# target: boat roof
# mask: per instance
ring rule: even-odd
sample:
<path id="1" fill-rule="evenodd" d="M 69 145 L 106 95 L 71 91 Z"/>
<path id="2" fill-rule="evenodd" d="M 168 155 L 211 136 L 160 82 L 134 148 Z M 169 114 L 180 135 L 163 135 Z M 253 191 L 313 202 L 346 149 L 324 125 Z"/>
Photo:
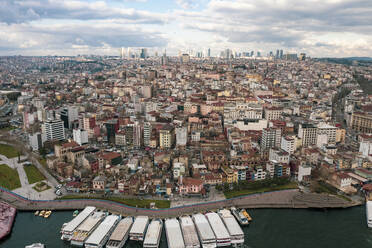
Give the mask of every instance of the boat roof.
<path id="1" fill-rule="evenodd" d="M 212 212 L 205 214 L 210 224 L 217 239 L 226 239 L 230 238 L 230 236 L 220 217 L 217 213 L 213 212 Z"/>
<path id="2" fill-rule="evenodd" d="M 224 210 L 220 210 L 219 212 L 221 215 L 223 221 L 230 235 L 244 235 L 244 233 L 239 224 L 235 218 L 231 213 L 229 210 L 225 209 Z"/>
<path id="3" fill-rule="evenodd" d="M 93 232 L 88 238 L 85 243 L 90 244 L 94 244 L 99 245 L 107 234 L 113 227 L 119 219 L 120 217 L 117 215 L 108 215 L 104 220 Z"/>
<path id="4" fill-rule="evenodd" d="M 149 217 L 147 216 L 139 216 L 137 217 L 136 217 L 132 227 L 130 231 L 130 233 L 134 234 L 139 233 L 144 233 L 149 221 Z"/>
<path id="5" fill-rule="evenodd" d="M 111 235 L 109 239 L 110 240 L 121 241 L 129 231 L 133 223 L 133 218 L 131 217 L 126 217 L 120 221 Z"/>
<path id="6" fill-rule="evenodd" d="M 99 222 L 100 222 L 104 215 L 104 212 L 94 212 L 93 215 L 89 216 L 77 229 L 79 231 L 83 232 L 87 232 L 91 231 L 92 228 Z"/>
<path id="7" fill-rule="evenodd" d="M 197 233 L 195 227 L 195 226 L 191 218 L 192 217 L 186 216 L 182 217 L 180 217 L 181 228 L 183 235 L 184 240 L 186 247 L 191 247 L 189 246 L 195 247 L 200 244 Z"/>
<path id="8" fill-rule="evenodd" d="M 158 219 L 153 219 L 155 220 L 152 220 L 148 227 L 144 241 L 144 244 L 148 244 L 150 245 L 155 244 L 153 245 L 157 244 L 161 234 L 162 226 L 162 220 Z"/>
<path id="9" fill-rule="evenodd" d="M 97 208 L 92 206 L 87 206 L 83 211 L 79 213 L 76 217 L 69 222 L 68 223 L 63 229 L 63 232 L 73 232 L 88 216 Z"/>
<path id="10" fill-rule="evenodd" d="M 176 218 L 171 218 L 173 219 L 169 219 L 165 220 L 165 225 L 168 243 L 168 247 L 177 248 L 183 248 L 185 247 L 183 238 L 179 222 Z"/>
<path id="11" fill-rule="evenodd" d="M 215 239 L 216 238 L 210 225 L 206 217 L 202 214 L 196 214 L 194 215 L 193 216 L 194 222 L 199 232 L 200 238 L 203 240 Z"/>
<path id="12" fill-rule="evenodd" d="M 368 219 L 372 219 L 372 201 L 367 201 L 366 207 L 367 209 Z"/>

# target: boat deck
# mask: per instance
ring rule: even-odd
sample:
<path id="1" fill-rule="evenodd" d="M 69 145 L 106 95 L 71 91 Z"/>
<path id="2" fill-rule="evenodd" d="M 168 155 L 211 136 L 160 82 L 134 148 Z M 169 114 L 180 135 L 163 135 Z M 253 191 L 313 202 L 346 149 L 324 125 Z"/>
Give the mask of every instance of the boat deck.
<path id="1" fill-rule="evenodd" d="M 11 231 L 16 213 L 16 209 L 8 204 L 3 202 L 0 202 L 0 239 L 1 239 L 8 235 Z"/>

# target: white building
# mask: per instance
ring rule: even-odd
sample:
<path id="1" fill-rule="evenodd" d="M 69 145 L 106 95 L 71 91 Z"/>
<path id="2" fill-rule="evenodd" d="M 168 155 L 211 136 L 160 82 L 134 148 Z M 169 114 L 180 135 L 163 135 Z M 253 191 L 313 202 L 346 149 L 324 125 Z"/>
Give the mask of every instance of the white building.
<path id="1" fill-rule="evenodd" d="M 77 120 L 78 120 L 79 116 L 78 115 L 78 107 L 74 106 L 68 106 L 68 120 L 69 128 L 73 127 L 72 126 L 72 123 Z"/>
<path id="2" fill-rule="evenodd" d="M 281 118 L 283 110 L 282 108 L 274 107 L 269 107 L 271 108 L 267 108 L 264 110 L 265 114 L 265 119 L 269 121 L 272 120 L 277 120 Z"/>
<path id="3" fill-rule="evenodd" d="M 64 122 L 61 120 L 47 120 L 42 126 L 42 132 L 45 136 L 47 141 L 54 140 L 64 140 L 65 138 Z"/>
<path id="4" fill-rule="evenodd" d="M 238 120 L 233 122 L 233 126 L 237 128 L 242 131 L 251 131 L 249 130 L 256 131 L 261 131 L 268 126 L 268 121 L 264 119 L 258 120 L 251 120 L 245 119 L 243 120 Z"/>
<path id="5" fill-rule="evenodd" d="M 43 144 L 44 141 L 41 133 L 39 132 L 32 134 L 29 135 L 29 143 L 33 150 L 33 151 L 37 151 L 42 148 Z"/>
<path id="6" fill-rule="evenodd" d="M 372 140 L 368 139 L 364 139 L 361 143 L 360 141 L 359 152 L 361 152 L 363 156 L 368 157 L 371 153 L 372 155 Z"/>
<path id="7" fill-rule="evenodd" d="M 193 133 L 192 131 L 191 138 L 193 142 L 199 142 L 200 140 L 200 132 L 196 131 L 194 131 Z"/>
<path id="8" fill-rule="evenodd" d="M 179 146 L 186 146 L 187 142 L 187 128 L 185 127 L 178 127 L 180 128 L 176 128 L 176 145 Z"/>
<path id="9" fill-rule="evenodd" d="M 272 147 L 280 147 L 281 143 L 281 129 L 279 128 L 264 128 L 262 132 L 261 143 L 261 150 L 262 152 L 267 150 Z"/>
<path id="10" fill-rule="evenodd" d="M 311 174 L 311 166 L 307 165 L 300 165 L 298 171 L 298 181 L 301 182 L 305 176 L 310 176 Z"/>
<path id="11" fill-rule="evenodd" d="M 316 145 L 318 148 L 322 148 L 328 144 L 328 138 L 327 134 L 320 134 L 318 133 L 317 137 L 317 141 Z"/>
<path id="12" fill-rule="evenodd" d="M 335 144 L 336 142 L 336 134 L 337 128 L 334 126 L 329 125 L 324 123 L 322 123 L 317 126 L 317 135 L 327 135 L 328 143 L 331 144 Z"/>
<path id="13" fill-rule="evenodd" d="M 302 146 L 306 147 L 311 145 L 315 145 L 317 141 L 317 127 L 311 124 L 300 124 L 299 126 L 298 133 L 298 137 L 302 139 Z"/>
<path id="14" fill-rule="evenodd" d="M 173 175 L 174 179 L 178 179 L 180 176 L 185 174 L 185 167 L 184 163 L 176 162 L 177 163 L 173 163 Z"/>
<path id="15" fill-rule="evenodd" d="M 283 163 L 288 164 L 289 162 L 289 157 L 290 157 L 289 153 L 281 149 L 275 148 L 270 148 L 269 155 L 269 160 L 271 161 L 275 161 L 279 163 Z"/>
<path id="16" fill-rule="evenodd" d="M 254 175 L 254 180 L 262 180 L 266 179 L 266 171 L 261 167 L 257 167 L 255 172 Z"/>
<path id="17" fill-rule="evenodd" d="M 88 142 L 88 131 L 87 131 L 83 129 L 74 129 L 73 132 L 73 137 L 74 141 L 78 143 L 80 145 L 87 144 Z"/>
<path id="18" fill-rule="evenodd" d="M 295 138 L 289 136 L 285 136 L 284 138 L 284 135 L 281 139 L 281 149 L 282 149 L 290 154 L 293 154 L 295 150 Z"/>
<path id="19" fill-rule="evenodd" d="M 144 125 L 143 132 L 144 146 L 149 146 L 150 142 L 151 135 L 152 129 L 151 123 L 147 122 L 145 122 Z"/>

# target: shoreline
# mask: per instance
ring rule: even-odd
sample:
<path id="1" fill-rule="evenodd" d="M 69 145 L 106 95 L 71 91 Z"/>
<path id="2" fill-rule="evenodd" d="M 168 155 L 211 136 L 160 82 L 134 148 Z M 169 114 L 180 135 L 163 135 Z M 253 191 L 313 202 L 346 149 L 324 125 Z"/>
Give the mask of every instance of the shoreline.
<path id="1" fill-rule="evenodd" d="M 30 200 L 10 191 L 0 188 L 0 195 L 2 200 L 13 206 L 20 211 L 33 211 L 47 209 L 55 211 L 62 210 L 70 210 L 83 209 L 85 206 L 90 205 L 126 216 L 131 215 L 131 216 L 146 215 L 150 217 L 158 217 L 162 218 L 177 217 L 186 214 L 192 214 L 198 212 L 210 211 L 222 208 L 229 208 L 233 206 L 240 208 L 254 209 L 255 208 L 269 208 L 276 209 L 280 208 L 287 209 L 339 209 L 362 205 L 362 202 L 348 202 L 335 196 L 329 195 L 309 193 L 302 193 L 297 189 L 293 189 L 259 193 L 251 195 L 241 196 L 224 200 L 209 202 L 203 202 L 195 204 L 179 206 L 165 209 L 153 209 L 137 208 L 120 203 L 102 199 L 76 199 L 54 200 Z"/>

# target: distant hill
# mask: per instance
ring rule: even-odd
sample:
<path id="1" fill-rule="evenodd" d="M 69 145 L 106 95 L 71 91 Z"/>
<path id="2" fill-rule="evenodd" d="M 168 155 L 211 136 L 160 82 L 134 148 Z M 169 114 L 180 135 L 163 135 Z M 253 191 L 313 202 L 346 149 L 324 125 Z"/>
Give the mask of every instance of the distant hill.
<path id="1" fill-rule="evenodd" d="M 372 58 L 370 57 L 347 57 L 343 58 L 316 58 L 316 60 L 320 61 L 324 61 L 334 63 L 349 65 L 352 65 L 353 61 L 356 61 L 363 64 L 365 63 L 369 64 L 372 63 Z"/>

